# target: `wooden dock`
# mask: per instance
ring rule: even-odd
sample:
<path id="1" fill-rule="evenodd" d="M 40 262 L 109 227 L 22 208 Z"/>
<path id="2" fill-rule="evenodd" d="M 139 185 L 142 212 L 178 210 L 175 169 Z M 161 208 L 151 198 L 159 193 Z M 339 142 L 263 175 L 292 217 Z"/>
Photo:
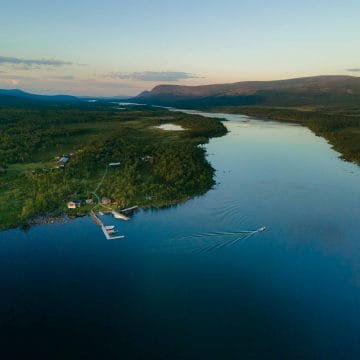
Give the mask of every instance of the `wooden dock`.
<path id="1" fill-rule="evenodd" d="M 124 213 L 125 212 L 129 212 L 134 210 L 138 208 L 138 206 L 136 205 L 122 210 L 120 212 Z"/>
<path id="2" fill-rule="evenodd" d="M 101 226 L 101 228 L 107 240 L 109 240 L 122 239 L 126 237 L 123 235 L 114 236 L 110 236 L 110 235 L 106 229 L 105 226 Z"/>
<path id="3" fill-rule="evenodd" d="M 102 230 L 104 234 L 106 239 L 109 240 L 122 239 L 126 237 L 124 235 L 112 236 L 110 235 L 109 231 L 108 231 L 103 223 L 96 215 L 92 210 L 91 212 L 91 216 L 93 220 Z"/>
<path id="4" fill-rule="evenodd" d="M 102 225 L 103 227 L 103 224 L 101 220 L 97 217 L 93 211 L 91 211 L 91 216 L 93 220 L 97 225 L 101 227 Z"/>

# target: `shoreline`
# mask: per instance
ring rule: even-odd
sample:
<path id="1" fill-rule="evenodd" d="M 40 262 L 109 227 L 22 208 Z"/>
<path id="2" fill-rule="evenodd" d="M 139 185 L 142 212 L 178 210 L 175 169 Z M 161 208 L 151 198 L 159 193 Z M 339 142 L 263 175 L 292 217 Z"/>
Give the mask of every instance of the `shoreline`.
<path id="1" fill-rule="evenodd" d="M 2 230 L 0 232 L 18 228 L 23 231 L 29 231 L 33 227 L 41 225 L 65 224 L 83 217 L 91 217 L 91 212 L 77 213 L 71 214 L 65 211 L 60 214 L 51 214 L 51 213 L 39 215 L 25 223 Z M 141 211 L 161 210 L 177 206 L 195 198 L 206 194 L 201 194 L 199 195 L 191 196 L 183 198 L 154 205 L 146 205 L 137 207 L 136 209 L 131 212 L 135 213 Z M 111 208 L 116 211 L 121 211 L 116 207 Z"/>
<path id="2" fill-rule="evenodd" d="M 253 106 L 255 107 L 238 107 L 216 108 L 210 108 L 205 111 L 216 114 L 221 113 L 231 115 L 242 115 L 254 117 L 260 121 L 273 121 L 277 122 L 303 126 L 307 128 L 317 136 L 324 138 L 332 148 L 339 153 L 339 158 L 344 161 L 351 162 L 360 166 L 360 117 L 348 117 L 344 115 L 339 115 L 335 112 L 333 113 L 325 108 L 317 111 L 304 111 L 293 109 Z"/>

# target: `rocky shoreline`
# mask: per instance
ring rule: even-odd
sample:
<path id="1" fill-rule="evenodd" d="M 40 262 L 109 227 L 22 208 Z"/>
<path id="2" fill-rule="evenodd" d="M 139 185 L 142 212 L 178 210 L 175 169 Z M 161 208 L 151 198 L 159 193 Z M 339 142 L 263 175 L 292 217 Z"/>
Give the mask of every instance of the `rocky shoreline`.
<path id="1" fill-rule="evenodd" d="M 21 227 L 22 230 L 26 231 L 30 229 L 32 227 L 38 225 L 42 225 L 61 224 L 65 224 L 72 220 L 69 216 L 65 214 L 59 215 L 50 214 L 46 214 L 44 215 L 39 215 L 32 219 L 27 223 L 23 224 Z"/>

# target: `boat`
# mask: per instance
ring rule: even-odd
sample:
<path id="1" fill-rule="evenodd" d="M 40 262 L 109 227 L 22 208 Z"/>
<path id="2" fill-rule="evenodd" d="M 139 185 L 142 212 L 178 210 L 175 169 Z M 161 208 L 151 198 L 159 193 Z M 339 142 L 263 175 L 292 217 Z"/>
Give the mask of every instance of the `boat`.
<path id="1" fill-rule="evenodd" d="M 99 211 L 99 215 L 103 216 L 105 214 L 101 211 Z"/>
<path id="2" fill-rule="evenodd" d="M 266 227 L 259 227 L 261 228 L 257 229 L 257 232 L 262 232 L 266 230 Z"/>
<path id="3" fill-rule="evenodd" d="M 107 233 L 110 234 L 114 234 L 118 232 L 117 230 L 113 229 L 106 229 Z"/>
<path id="4" fill-rule="evenodd" d="M 112 212 L 111 210 L 111 212 L 114 217 L 114 218 L 124 220 L 126 221 L 129 220 L 129 217 L 125 216 L 125 215 L 113 210 Z"/>
<path id="5" fill-rule="evenodd" d="M 101 228 L 107 240 L 111 240 L 122 239 L 126 237 L 124 235 L 112 236 L 112 235 L 117 233 L 117 230 L 113 229 L 109 230 L 107 230 L 105 226 L 101 226 Z"/>
<path id="6" fill-rule="evenodd" d="M 107 230 L 111 230 L 115 229 L 115 226 L 111 225 L 112 226 L 105 226 L 106 231 Z"/>

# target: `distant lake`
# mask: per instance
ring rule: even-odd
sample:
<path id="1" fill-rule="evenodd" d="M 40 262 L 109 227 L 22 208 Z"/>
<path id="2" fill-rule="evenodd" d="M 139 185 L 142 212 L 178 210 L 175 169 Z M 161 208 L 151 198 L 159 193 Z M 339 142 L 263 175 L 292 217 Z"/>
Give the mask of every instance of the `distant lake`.
<path id="1" fill-rule="evenodd" d="M 15 358 L 21 354 L 30 359 L 33 353 L 45 355 L 50 359 L 280 359 L 360 359 L 360 168 L 339 159 L 327 142 L 304 127 L 254 119 L 246 116 L 217 114 L 230 121 L 224 123 L 231 132 L 224 137 L 212 139 L 207 146 L 208 159 L 216 170 L 217 186 L 205 195 L 168 209 L 138 212 L 129 222 L 116 222 L 120 232 L 126 236 L 124 240 L 108 241 L 88 216 L 65 224 L 35 226 L 25 233 L 17 229 L 0 233 L 0 297 L 1 355 L 10 352 L 13 357 L 1 356 L 4 360 Z M 264 232 L 250 232 L 264 226 Z"/>
<path id="2" fill-rule="evenodd" d="M 169 123 L 171 124 L 166 123 L 155 127 L 156 128 L 163 130 L 170 131 L 181 131 L 185 130 L 182 126 L 174 124 Z"/>

